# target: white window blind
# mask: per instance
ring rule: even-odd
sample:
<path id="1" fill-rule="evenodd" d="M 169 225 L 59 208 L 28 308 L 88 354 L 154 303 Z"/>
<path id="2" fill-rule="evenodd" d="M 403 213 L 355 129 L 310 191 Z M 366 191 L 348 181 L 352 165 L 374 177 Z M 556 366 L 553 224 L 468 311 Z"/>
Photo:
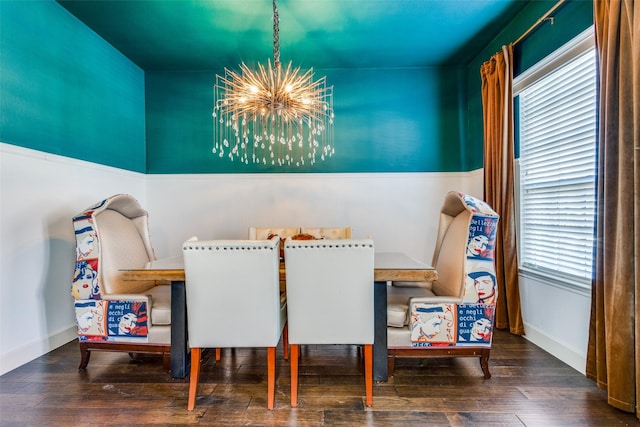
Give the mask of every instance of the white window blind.
<path id="1" fill-rule="evenodd" d="M 520 182 L 520 204 L 519 208 L 520 234 L 519 238 L 521 267 L 544 275 L 561 276 L 567 279 L 577 279 L 585 283 L 591 280 L 595 211 L 596 141 L 596 67 L 595 50 L 592 46 L 525 87 L 517 95 L 519 104 Z"/>

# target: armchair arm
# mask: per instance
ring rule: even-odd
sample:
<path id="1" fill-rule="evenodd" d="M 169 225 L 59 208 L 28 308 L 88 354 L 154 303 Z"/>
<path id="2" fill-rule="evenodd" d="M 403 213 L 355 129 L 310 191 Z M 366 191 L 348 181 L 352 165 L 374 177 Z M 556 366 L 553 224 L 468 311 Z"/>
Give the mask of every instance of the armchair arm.
<path id="1" fill-rule="evenodd" d="M 460 345 L 490 346 L 492 335 L 495 306 L 490 304 L 462 303 L 457 299 L 450 297 L 438 297 L 434 298 L 413 298 L 410 303 L 409 320 L 410 325 L 412 346 L 421 346 L 435 344 Z M 443 302 L 448 298 L 451 302 Z"/>
<path id="2" fill-rule="evenodd" d="M 148 310 L 151 306 L 151 297 L 146 295 L 126 294 L 112 294 L 100 300 L 76 300 L 74 304 L 79 335 L 81 340 L 115 341 L 135 339 L 142 340 L 147 340 L 149 323 L 148 318 Z"/>
<path id="3" fill-rule="evenodd" d="M 410 303 L 409 320 L 409 326 L 411 333 L 411 341 L 413 346 L 418 346 L 436 344 L 445 344 L 450 345 L 455 343 L 456 318 L 457 314 L 456 303 L 436 302 L 437 299 L 453 299 L 450 297 L 431 297 L 427 299 L 423 298 L 427 302 L 417 302 L 412 300 Z"/>

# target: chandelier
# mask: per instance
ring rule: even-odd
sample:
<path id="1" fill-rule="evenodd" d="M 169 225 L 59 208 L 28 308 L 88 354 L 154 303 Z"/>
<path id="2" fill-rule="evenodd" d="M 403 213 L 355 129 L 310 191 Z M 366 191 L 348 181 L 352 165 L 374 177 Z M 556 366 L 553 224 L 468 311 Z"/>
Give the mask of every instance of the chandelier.
<path id="1" fill-rule="evenodd" d="M 273 66 L 269 59 L 266 66 L 258 64 L 258 70 L 252 70 L 242 62 L 239 73 L 225 68 L 224 76 L 217 75 L 214 90 L 213 132 L 214 142 L 212 152 L 222 158 L 227 157 L 232 161 L 236 159 L 245 164 L 251 163 L 278 166 L 301 166 L 307 163 L 313 165 L 318 157 L 322 161 L 334 154 L 333 139 L 333 86 L 326 86 L 326 76 L 314 81 L 313 68 L 301 73 L 300 67 L 293 68 L 291 61 L 284 69 L 280 62 L 279 35 L 279 16 L 275 0 L 273 0 L 273 15 L 274 55 Z"/>

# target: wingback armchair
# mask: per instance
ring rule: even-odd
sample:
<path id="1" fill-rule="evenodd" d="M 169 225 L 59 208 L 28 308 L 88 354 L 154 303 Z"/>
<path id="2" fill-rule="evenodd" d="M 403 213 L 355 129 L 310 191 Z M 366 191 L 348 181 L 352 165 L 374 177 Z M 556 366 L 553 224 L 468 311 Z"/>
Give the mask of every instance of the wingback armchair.
<path id="1" fill-rule="evenodd" d="M 148 214 L 131 195 L 119 194 L 108 198 L 88 208 L 73 218 L 76 243 L 76 264 L 72 286 L 81 355 L 80 369 L 85 369 L 89 363 L 90 352 L 95 350 L 120 351 L 131 353 L 163 353 L 165 367 L 169 369 L 171 314 L 170 301 L 171 297 L 170 286 L 152 281 L 126 281 L 121 278 L 121 269 L 142 267 L 148 262 L 156 259 L 150 240 L 148 229 Z"/>
<path id="2" fill-rule="evenodd" d="M 485 378 L 491 378 L 488 363 L 492 339 L 497 288 L 495 280 L 494 257 L 495 234 L 499 217 L 485 202 L 469 195 L 457 192 L 448 192 L 441 210 L 437 239 L 432 262 L 438 273 L 437 282 L 416 284 L 394 282 L 388 289 L 387 331 L 388 341 L 389 374 L 393 375 L 395 357 L 478 357 Z"/>

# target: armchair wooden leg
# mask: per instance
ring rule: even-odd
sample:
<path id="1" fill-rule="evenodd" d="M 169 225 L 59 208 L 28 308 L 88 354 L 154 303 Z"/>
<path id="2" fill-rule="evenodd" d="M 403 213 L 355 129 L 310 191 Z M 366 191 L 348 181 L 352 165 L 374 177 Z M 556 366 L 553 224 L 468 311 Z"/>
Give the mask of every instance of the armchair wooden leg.
<path id="1" fill-rule="evenodd" d="M 274 408 L 275 396 L 275 387 L 276 365 L 276 347 L 267 347 L 268 371 L 268 393 L 267 407 L 270 411 Z"/>
<path id="2" fill-rule="evenodd" d="M 366 403 L 366 407 L 371 407 L 373 403 L 373 344 L 366 344 L 364 347 L 365 376 Z"/>
<path id="3" fill-rule="evenodd" d="M 171 369 L 170 358 L 170 353 L 163 353 L 163 366 L 166 372 L 170 373 Z"/>
<path id="4" fill-rule="evenodd" d="M 195 406 L 195 403 L 197 395 L 197 391 L 199 380 L 200 366 L 201 352 L 202 348 L 191 348 L 191 365 L 190 382 L 189 389 L 188 406 L 187 410 L 193 410 Z"/>
<path id="5" fill-rule="evenodd" d="M 298 380 L 298 373 L 299 351 L 299 344 L 291 344 L 290 351 L 290 361 L 291 383 L 291 407 L 297 407 Z"/>
<path id="6" fill-rule="evenodd" d="M 483 349 L 480 358 L 480 362 L 481 368 L 484 374 L 484 378 L 486 379 L 490 379 L 491 378 L 491 374 L 489 370 L 488 362 L 490 354 L 490 349 Z"/>
<path id="7" fill-rule="evenodd" d="M 81 361 L 78 369 L 81 370 L 85 370 L 89 362 L 91 353 L 88 349 L 88 344 L 85 342 L 79 342 L 79 347 L 81 355 Z"/>
<path id="8" fill-rule="evenodd" d="M 216 362 L 219 362 L 221 359 L 221 348 L 216 348 L 215 351 L 215 358 Z"/>
<path id="9" fill-rule="evenodd" d="M 394 376 L 395 366 L 395 355 L 388 354 L 388 377 L 392 377 Z"/>

